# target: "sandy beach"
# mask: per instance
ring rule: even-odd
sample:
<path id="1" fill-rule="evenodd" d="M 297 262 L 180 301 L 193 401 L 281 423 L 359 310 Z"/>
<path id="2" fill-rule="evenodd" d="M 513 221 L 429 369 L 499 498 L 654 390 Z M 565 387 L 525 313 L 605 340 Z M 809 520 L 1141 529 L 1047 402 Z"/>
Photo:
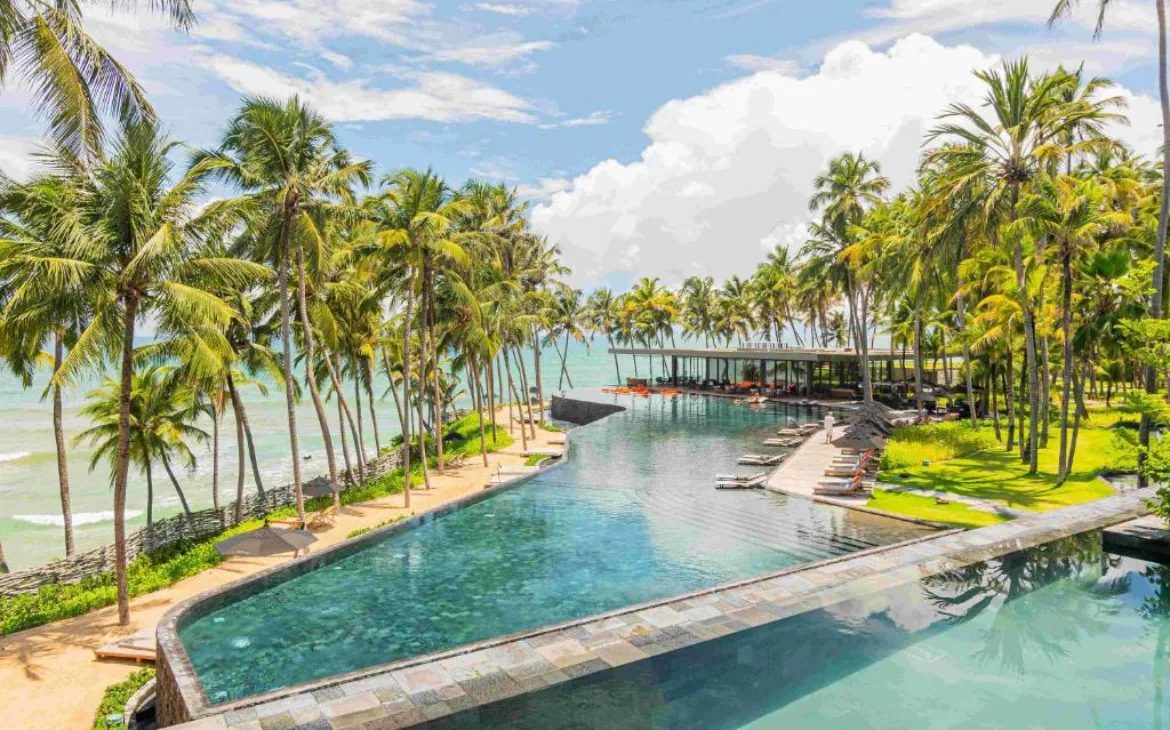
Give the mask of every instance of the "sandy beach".
<path id="1" fill-rule="evenodd" d="M 291 555 L 265 558 L 232 558 L 211 569 L 157 592 L 135 598 L 131 603 L 131 625 L 119 627 L 115 605 L 81 616 L 0 638 L 0 726 L 15 730 L 51 728 L 89 728 L 106 686 L 127 678 L 137 667 L 133 662 L 97 661 L 92 650 L 119 638 L 153 626 L 174 604 L 215 587 L 291 559 Z M 329 527 L 316 532 L 315 550 L 344 540 L 350 532 L 402 516 L 424 512 L 484 488 L 497 466 L 524 464 L 518 430 L 515 443 L 504 451 L 488 455 L 489 466 L 485 467 L 478 456 L 468 459 L 464 465 L 440 475 L 432 472 L 432 490 L 412 489 L 410 510 L 404 509 L 402 494 L 352 506 Z M 548 446 L 554 434 L 538 428 L 529 447 Z"/>

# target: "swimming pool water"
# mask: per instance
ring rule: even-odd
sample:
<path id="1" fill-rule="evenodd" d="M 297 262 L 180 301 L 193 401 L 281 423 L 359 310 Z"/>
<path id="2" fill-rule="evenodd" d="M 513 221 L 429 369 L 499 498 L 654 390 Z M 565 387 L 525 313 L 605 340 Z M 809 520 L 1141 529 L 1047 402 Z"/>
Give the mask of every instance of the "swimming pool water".
<path id="1" fill-rule="evenodd" d="M 180 627 L 179 633 L 210 702 L 220 703 L 317 679 L 758 575 L 798 564 L 922 535 L 923 527 L 770 493 L 715 491 L 713 475 L 733 471 L 741 453 L 768 451 L 759 444 L 791 415 L 806 421 L 813 411 L 775 406 L 759 410 L 709 398 L 625 399 L 619 401 L 630 409 L 574 432 L 569 462 L 526 483 L 376 543 L 308 573 L 262 590 Z"/>
<path id="2" fill-rule="evenodd" d="M 1170 566 L 1106 552 L 1096 531 L 818 610 L 577 680 L 512 701 L 454 715 L 446 727 L 506 730 L 557 730 L 567 728 L 604 728 L 618 730 L 792 730 L 830 728 L 882 730 L 973 728 L 1058 728 L 1062 730 L 1170 727 Z"/>

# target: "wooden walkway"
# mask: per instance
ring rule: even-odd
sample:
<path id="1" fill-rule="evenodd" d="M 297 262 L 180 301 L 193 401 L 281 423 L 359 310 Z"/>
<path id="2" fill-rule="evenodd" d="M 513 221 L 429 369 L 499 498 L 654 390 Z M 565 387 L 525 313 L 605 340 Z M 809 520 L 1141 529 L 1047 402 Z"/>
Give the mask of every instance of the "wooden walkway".
<path id="1" fill-rule="evenodd" d="M 824 473 L 835 457 L 841 455 L 841 450 L 829 443 L 825 443 L 825 434 L 823 430 L 815 433 L 795 450 L 773 473 L 764 485 L 767 490 L 809 498 L 814 496 L 814 489 L 819 482 L 826 479 Z M 859 498 L 863 505 L 866 500 Z"/>

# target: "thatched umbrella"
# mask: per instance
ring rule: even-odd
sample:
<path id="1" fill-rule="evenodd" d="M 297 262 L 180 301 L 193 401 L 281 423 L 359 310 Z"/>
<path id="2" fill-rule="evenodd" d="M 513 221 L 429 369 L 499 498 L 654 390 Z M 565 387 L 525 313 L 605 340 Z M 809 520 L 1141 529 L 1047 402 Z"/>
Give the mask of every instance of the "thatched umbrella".
<path id="1" fill-rule="evenodd" d="M 870 432 L 864 429 L 858 429 L 853 431 L 848 431 L 840 437 L 832 441 L 833 445 L 839 448 L 847 448 L 862 451 L 873 449 L 883 449 L 886 444 L 886 439 L 879 434 Z"/>
<path id="2" fill-rule="evenodd" d="M 306 530 L 279 529 L 267 525 L 263 527 L 237 535 L 215 544 L 216 550 L 223 556 L 263 557 L 291 551 L 296 552 L 305 549 L 311 544 L 317 541 L 316 537 Z"/>

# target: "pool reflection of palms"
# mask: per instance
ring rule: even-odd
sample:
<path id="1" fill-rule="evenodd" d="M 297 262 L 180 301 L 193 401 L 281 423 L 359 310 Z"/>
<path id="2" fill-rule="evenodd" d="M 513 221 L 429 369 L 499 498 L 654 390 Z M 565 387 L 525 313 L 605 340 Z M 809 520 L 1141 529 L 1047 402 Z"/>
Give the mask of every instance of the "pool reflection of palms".
<path id="1" fill-rule="evenodd" d="M 923 593 L 948 624 L 960 624 L 975 620 L 989 608 L 995 608 L 995 615 L 984 636 L 984 647 L 974 656 L 981 661 L 999 660 L 1001 667 L 1021 674 L 1026 673 L 1028 657 L 1035 655 L 1051 660 L 1067 656 L 1067 645 L 1088 636 L 1104 633 L 1109 625 L 1102 614 L 1116 613 L 1107 600 L 1125 594 L 1129 589 L 1128 576 L 1106 581 L 1100 580 L 1120 564 L 1121 559 L 1104 551 L 1099 533 L 1091 532 L 1055 541 L 1027 551 L 1011 554 L 992 562 L 979 563 L 923 580 Z M 1041 611 L 1044 620 L 1035 620 Z"/>

